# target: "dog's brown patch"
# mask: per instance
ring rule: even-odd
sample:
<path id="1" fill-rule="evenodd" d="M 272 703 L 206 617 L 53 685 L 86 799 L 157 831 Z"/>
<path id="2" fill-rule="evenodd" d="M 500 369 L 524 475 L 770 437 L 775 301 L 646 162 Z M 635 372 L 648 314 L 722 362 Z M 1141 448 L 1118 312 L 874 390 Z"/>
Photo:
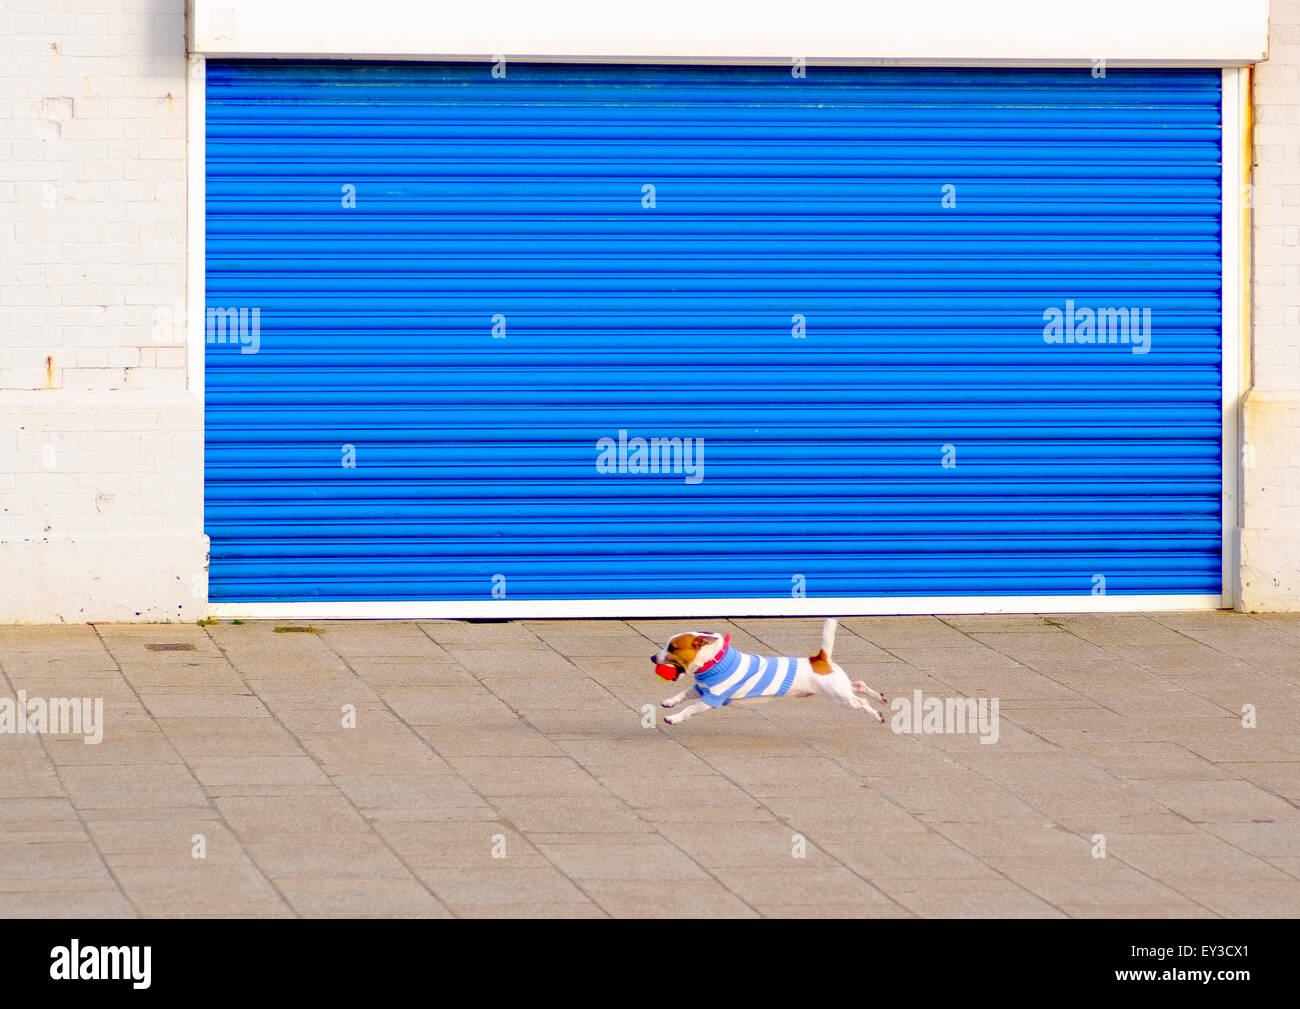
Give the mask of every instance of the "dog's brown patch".
<path id="1" fill-rule="evenodd" d="M 694 660 L 698 651 L 714 639 L 700 635 L 682 634 L 670 640 L 667 655 L 677 660 L 683 670 L 687 669 Z"/>
<path id="2" fill-rule="evenodd" d="M 819 675 L 827 675 L 833 672 L 833 668 L 824 651 L 820 649 L 818 653 L 810 657 L 810 663 L 814 672 Z"/>

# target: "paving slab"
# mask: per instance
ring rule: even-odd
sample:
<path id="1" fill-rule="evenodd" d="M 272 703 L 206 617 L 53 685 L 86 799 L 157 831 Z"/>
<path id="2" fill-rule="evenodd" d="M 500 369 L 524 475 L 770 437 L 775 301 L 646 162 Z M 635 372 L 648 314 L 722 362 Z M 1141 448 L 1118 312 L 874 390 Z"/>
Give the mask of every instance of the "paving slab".
<path id="1" fill-rule="evenodd" d="M 0 626 L 0 697 L 90 697 L 104 701 L 103 741 L 88 744 L 76 735 L 0 732 L 0 915 L 15 917 L 1297 917 L 1300 907 L 1300 616 L 1175 613 L 845 617 L 837 637 L 836 660 L 892 698 L 998 699 L 996 743 L 939 720 L 920 732 L 897 732 L 890 705 L 884 725 L 818 698 L 723 709 L 669 728 L 657 703 L 672 690 L 652 675 L 647 658 L 667 637 L 699 621 L 629 620 L 224 622 L 208 625 Z M 808 655 L 820 642 L 820 618 L 741 618 L 707 622 L 747 651 Z"/>
<path id="2" fill-rule="evenodd" d="M 679 918 L 686 917 L 730 918 L 755 918 L 763 916 L 716 880 L 666 879 L 662 880 L 601 880 L 588 882 L 583 886 L 594 903 L 615 917 Z"/>
<path id="3" fill-rule="evenodd" d="M 1021 888 L 989 890 L 973 890 L 949 887 L 940 892 L 895 889 L 890 880 L 884 880 L 879 884 L 891 898 L 916 916 L 930 918 L 1065 918 L 1069 915 L 1041 898 Z"/>
<path id="4" fill-rule="evenodd" d="M 309 918 L 452 918 L 450 910 L 433 896 L 423 884 L 413 879 L 363 879 L 348 877 L 313 876 L 306 878 L 291 877 L 277 880 L 276 884 L 288 906 L 299 916 Z"/>

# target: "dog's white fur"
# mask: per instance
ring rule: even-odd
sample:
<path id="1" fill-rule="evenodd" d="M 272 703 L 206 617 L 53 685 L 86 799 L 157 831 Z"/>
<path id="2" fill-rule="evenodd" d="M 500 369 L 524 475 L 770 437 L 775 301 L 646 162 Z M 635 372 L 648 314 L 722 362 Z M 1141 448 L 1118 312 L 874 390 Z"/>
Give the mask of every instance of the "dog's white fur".
<path id="1" fill-rule="evenodd" d="M 871 697 L 885 704 L 885 697 L 861 681 L 851 681 L 844 669 L 831 659 L 837 622 L 834 618 L 828 618 L 823 627 L 821 651 L 831 666 L 831 672 L 823 674 L 815 672 L 810 658 L 802 657 L 796 659 L 796 672 L 788 695 L 806 696 L 821 695 L 850 708 L 868 711 L 880 722 L 884 722 L 884 716 L 866 701 L 864 697 Z M 716 639 L 700 649 L 684 673 L 692 676 L 705 663 L 720 653 L 725 636 L 709 632 L 679 632 L 668 639 L 668 644 L 655 657 L 656 661 L 663 662 L 674 639 L 684 633 L 689 633 Z M 667 725 L 674 725 L 711 709 L 702 699 L 663 719 Z M 693 686 L 660 702 L 664 708 L 675 708 L 697 690 Z M 775 697 L 736 698 L 731 704 L 748 704 L 779 699 Z"/>

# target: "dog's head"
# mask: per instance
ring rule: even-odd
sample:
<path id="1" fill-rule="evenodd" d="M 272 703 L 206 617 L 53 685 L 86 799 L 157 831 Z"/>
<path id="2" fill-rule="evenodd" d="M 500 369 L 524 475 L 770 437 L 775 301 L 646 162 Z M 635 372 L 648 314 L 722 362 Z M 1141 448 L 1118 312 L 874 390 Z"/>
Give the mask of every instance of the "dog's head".
<path id="1" fill-rule="evenodd" d="M 706 661 L 717 656 L 725 645 L 725 636 L 714 632 L 692 631 L 679 634 L 669 639 L 664 648 L 650 657 L 657 674 L 667 680 L 675 680 L 684 673 L 692 676 Z"/>

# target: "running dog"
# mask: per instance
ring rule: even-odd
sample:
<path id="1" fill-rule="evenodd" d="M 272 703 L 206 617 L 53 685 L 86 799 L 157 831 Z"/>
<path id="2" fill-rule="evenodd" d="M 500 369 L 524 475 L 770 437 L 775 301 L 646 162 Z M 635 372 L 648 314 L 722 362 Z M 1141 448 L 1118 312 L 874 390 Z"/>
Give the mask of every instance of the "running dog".
<path id="1" fill-rule="evenodd" d="M 680 632 L 650 658 L 659 676 L 673 682 L 683 674 L 695 676 L 695 685 L 661 702 L 664 708 L 674 708 L 696 692 L 700 698 L 674 715 L 664 717 L 667 724 L 674 725 L 703 712 L 740 701 L 757 701 L 791 694 L 797 696 L 822 695 L 848 707 L 868 711 L 882 724 L 885 717 L 867 702 L 866 696 L 885 704 L 887 698 L 861 681 L 851 681 L 845 671 L 831 659 L 837 621 L 832 617 L 824 622 L 820 652 L 808 658 L 764 657 L 745 653 L 731 647 L 729 635 L 698 631 Z"/>

